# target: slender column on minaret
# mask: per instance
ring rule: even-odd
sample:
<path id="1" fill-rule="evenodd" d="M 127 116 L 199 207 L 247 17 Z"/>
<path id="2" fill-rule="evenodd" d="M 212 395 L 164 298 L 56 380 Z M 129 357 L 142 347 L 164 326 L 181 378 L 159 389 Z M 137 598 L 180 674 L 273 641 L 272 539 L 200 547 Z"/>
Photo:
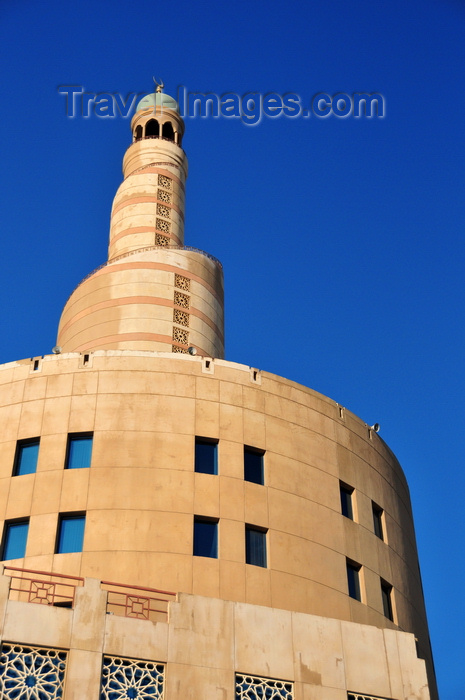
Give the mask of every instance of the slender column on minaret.
<path id="1" fill-rule="evenodd" d="M 184 197 L 188 166 L 182 144 L 184 125 L 175 100 L 157 88 L 156 92 L 140 101 L 131 123 L 133 141 L 126 152 L 123 162 L 124 179 L 115 196 L 111 216 L 108 262 L 83 281 L 73 293 L 65 306 L 60 323 L 57 343 L 64 351 L 88 351 L 100 349 L 124 349 L 187 352 L 191 346 L 200 354 L 221 358 L 224 354 L 223 297 L 223 278 L 221 264 L 213 257 L 201 251 L 184 247 Z"/>

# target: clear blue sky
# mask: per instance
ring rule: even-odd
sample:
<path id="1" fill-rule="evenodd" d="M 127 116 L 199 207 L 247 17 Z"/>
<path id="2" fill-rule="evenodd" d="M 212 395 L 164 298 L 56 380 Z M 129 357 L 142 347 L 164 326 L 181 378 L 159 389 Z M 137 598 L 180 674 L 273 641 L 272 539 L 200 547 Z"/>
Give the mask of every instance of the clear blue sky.
<path id="1" fill-rule="evenodd" d="M 190 161 L 187 202 L 186 243 L 208 251 L 224 262 L 226 286 L 226 358 L 291 378 L 328 395 L 367 421 L 381 423 L 381 434 L 401 461 L 410 484 L 434 655 L 442 700 L 465 699 L 463 496 L 465 492 L 463 431 L 464 355 L 465 91 L 462 83 L 465 60 L 465 6 L 461 0 L 315 0 L 311 2 L 180 2 L 77 0 L 1 0 L 0 37 L 5 67 L 0 98 L 3 139 L 0 196 L 2 205 L 1 308 L 0 363 L 50 352 L 55 343 L 59 315 L 69 293 L 86 274 L 105 261 L 112 198 L 121 180 L 121 160 L 130 139 L 128 119 L 68 119 L 58 85 L 77 84 L 92 92 L 151 91 L 153 74 L 162 77 L 171 95 L 181 83 L 193 92 L 296 92 L 307 105 L 316 93 L 380 92 L 386 99 L 385 119 L 265 119 L 253 128 L 236 119 L 187 119 L 184 145 Z"/>

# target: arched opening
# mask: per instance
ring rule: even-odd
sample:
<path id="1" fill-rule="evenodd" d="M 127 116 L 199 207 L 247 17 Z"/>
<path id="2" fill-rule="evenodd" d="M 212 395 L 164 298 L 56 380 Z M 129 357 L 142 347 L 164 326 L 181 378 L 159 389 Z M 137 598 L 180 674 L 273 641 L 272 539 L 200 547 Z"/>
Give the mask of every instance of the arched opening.
<path id="1" fill-rule="evenodd" d="M 142 136 L 143 130 L 141 125 L 139 125 L 136 127 L 135 134 L 135 140 L 138 140 L 142 138 Z"/>
<path id="2" fill-rule="evenodd" d="M 145 136 L 148 137 L 152 136 L 153 137 L 159 137 L 159 124 L 157 120 L 153 119 L 152 119 L 146 123 Z"/>
<path id="3" fill-rule="evenodd" d="M 165 122 L 162 127 L 162 137 L 172 141 L 174 141 L 174 130 L 172 125 L 171 122 Z"/>

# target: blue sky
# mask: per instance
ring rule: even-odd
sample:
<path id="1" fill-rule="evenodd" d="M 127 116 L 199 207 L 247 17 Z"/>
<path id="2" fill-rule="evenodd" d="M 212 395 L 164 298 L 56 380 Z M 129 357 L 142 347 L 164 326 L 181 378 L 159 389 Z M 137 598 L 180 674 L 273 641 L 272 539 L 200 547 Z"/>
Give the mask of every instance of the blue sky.
<path id="1" fill-rule="evenodd" d="M 380 422 L 382 436 L 400 459 L 410 484 L 433 649 L 442 700 L 465 699 L 463 582 L 465 578 L 462 497 L 465 491 L 463 435 L 464 348 L 463 285 L 465 198 L 465 162 L 463 65 L 465 61 L 465 6 L 460 0 L 352 0 L 237 2 L 176 3 L 107 1 L 3 0 L 0 7 L 0 37 L 5 63 L 0 100 L 4 144 L 1 177 L 2 226 L 0 362 L 49 353 L 56 342 L 58 320 L 66 298 L 82 278 L 106 259 L 111 202 L 121 179 L 121 160 L 130 140 L 129 119 L 66 118 L 65 99 L 56 89 L 63 84 L 81 85 L 89 92 L 129 93 L 151 91 L 153 74 L 162 77 L 171 95 L 183 84 L 192 92 L 296 92 L 307 106 L 316 93 L 380 92 L 387 101 L 384 119 L 265 118 L 254 127 L 235 119 L 187 119 L 184 145 L 190 165 L 187 193 L 186 243 L 210 252 L 224 262 L 226 287 L 226 358 L 288 377 L 326 394 L 370 423 Z"/>

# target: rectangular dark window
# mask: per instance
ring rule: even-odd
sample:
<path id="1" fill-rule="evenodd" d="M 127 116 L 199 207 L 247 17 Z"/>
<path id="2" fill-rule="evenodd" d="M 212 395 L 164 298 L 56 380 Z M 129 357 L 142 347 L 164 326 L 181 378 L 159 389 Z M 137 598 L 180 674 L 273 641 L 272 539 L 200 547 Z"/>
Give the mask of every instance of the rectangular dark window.
<path id="1" fill-rule="evenodd" d="M 340 489 L 341 511 L 344 516 L 354 521 L 353 512 L 353 501 L 352 503 L 354 489 L 351 487 L 341 482 L 340 483 Z"/>
<path id="2" fill-rule="evenodd" d="M 353 562 L 347 560 L 346 564 L 347 568 L 348 592 L 350 597 L 356 600 L 361 601 L 360 574 L 361 566 Z"/>
<path id="3" fill-rule="evenodd" d="M 267 563 L 266 536 L 267 532 L 266 530 L 247 525 L 246 524 L 245 529 L 246 557 L 246 563 L 267 568 Z"/>
<path id="4" fill-rule="evenodd" d="M 61 553 L 82 552 L 85 523 L 85 514 L 70 514 L 68 515 L 61 515 L 59 521 L 57 537 L 56 553 Z"/>
<path id="5" fill-rule="evenodd" d="M 16 451 L 13 474 L 15 476 L 36 473 L 40 439 L 38 438 L 28 440 L 22 440 L 17 443 Z"/>
<path id="6" fill-rule="evenodd" d="M 264 483 L 264 451 L 253 448 L 252 447 L 244 446 L 244 479 L 250 482 L 263 485 Z"/>
<path id="7" fill-rule="evenodd" d="M 376 504 L 373 501 L 372 504 L 373 520 L 374 532 L 377 537 L 384 541 L 383 522 L 383 510 Z"/>
<path id="8" fill-rule="evenodd" d="M 194 519 L 194 541 L 193 552 L 194 556 L 200 556 L 212 558 L 218 558 L 218 520 L 202 518 L 195 516 Z"/>
<path id="9" fill-rule="evenodd" d="M 195 437 L 195 472 L 216 475 L 218 472 L 218 461 L 217 457 L 218 447 L 218 441 L 205 438 Z"/>
<path id="10" fill-rule="evenodd" d="M 392 599 L 392 586 L 385 581 L 381 580 L 381 589 L 383 606 L 383 610 L 385 617 L 394 622 L 393 614 Z"/>
<path id="11" fill-rule="evenodd" d="M 73 434 L 68 436 L 68 441 L 66 463 L 65 468 L 69 469 L 88 468 L 90 467 L 91 462 L 93 439 L 92 433 L 87 433 L 83 434 Z"/>
<path id="12" fill-rule="evenodd" d="M 23 558 L 25 555 L 29 523 L 28 519 L 23 521 L 7 522 L 5 523 L 2 549 L 2 560 L 7 560 Z"/>

